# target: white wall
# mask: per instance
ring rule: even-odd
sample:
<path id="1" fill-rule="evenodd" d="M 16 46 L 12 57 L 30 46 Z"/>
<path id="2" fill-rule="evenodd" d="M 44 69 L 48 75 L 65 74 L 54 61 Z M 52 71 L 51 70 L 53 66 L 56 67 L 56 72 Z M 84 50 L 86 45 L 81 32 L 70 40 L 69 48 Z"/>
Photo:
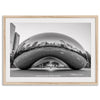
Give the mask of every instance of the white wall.
<path id="1" fill-rule="evenodd" d="M 1 0 L 0 3 L 0 23 L 0 30 L 1 34 L 0 35 L 1 40 L 0 43 L 0 47 L 2 47 L 2 16 L 5 15 L 96 15 L 100 16 L 100 4 L 99 2 L 100 0 Z M 0 70 L 0 100 L 39 100 L 95 100 L 93 99 L 99 100 L 100 96 L 100 85 L 96 86 L 3 86 L 2 83 L 2 52 L 0 52 L 1 57 L 0 64 L 1 65 Z M 100 82 L 100 78 L 99 76 L 99 80 Z M 1 49 L 0 49 L 1 51 L 3 50 Z M 99 57 L 100 55 L 100 54 L 98 55 Z"/>

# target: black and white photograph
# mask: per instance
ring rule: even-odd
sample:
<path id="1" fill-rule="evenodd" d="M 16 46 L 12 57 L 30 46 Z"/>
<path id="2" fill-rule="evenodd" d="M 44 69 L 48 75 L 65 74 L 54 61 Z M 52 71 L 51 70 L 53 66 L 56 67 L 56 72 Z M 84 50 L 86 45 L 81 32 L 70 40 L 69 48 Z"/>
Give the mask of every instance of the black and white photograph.
<path id="1" fill-rule="evenodd" d="M 4 31 L 6 35 L 5 40 L 6 40 L 5 44 L 6 58 L 5 57 L 6 66 L 4 67 L 5 73 L 5 81 L 9 83 L 10 81 L 13 84 L 17 82 L 18 84 L 23 83 L 24 85 L 25 81 L 28 84 L 27 82 L 32 83 L 36 82 L 39 83 L 45 82 L 50 83 L 70 83 L 70 82 L 74 84 L 75 83 L 81 84 L 88 83 L 96 83 L 97 70 L 96 61 L 96 17 L 90 16 L 90 18 L 88 17 L 66 17 L 44 17 L 40 16 L 36 17 L 25 17 L 12 16 L 8 17 L 4 17 L 4 25 L 5 29 Z"/>

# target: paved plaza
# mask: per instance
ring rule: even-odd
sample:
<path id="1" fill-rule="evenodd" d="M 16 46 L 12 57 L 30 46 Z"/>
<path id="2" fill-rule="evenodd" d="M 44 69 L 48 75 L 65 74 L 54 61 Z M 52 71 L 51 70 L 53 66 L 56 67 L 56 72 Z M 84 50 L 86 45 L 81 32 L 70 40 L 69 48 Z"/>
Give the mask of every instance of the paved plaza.
<path id="1" fill-rule="evenodd" d="M 28 70 L 21 70 L 17 68 L 11 68 L 10 72 L 10 76 L 13 77 L 91 77 L 91 69 L 85 68 L 84 68 L 80 70 L 72 70 L 68 68 L 67 69 L 63 68 L 58 69 L 56 68 L 52 70 L 51 70 L 47 68 L 41 68 L 43 69 L 39 68 L 32 68 Z"/>

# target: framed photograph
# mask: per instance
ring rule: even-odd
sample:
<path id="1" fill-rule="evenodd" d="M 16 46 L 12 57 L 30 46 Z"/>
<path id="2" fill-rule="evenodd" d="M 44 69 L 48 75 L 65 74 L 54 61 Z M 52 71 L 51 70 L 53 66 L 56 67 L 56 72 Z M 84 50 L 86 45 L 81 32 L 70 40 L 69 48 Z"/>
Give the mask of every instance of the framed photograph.
<path id="1" fill-rule="evenodd" d="M 3 84 L 6 85 L 97 85 L 98 81 L 97 55 L 98 55 L 97 49 L 98 45 L 98 16 L 92 15 L 94 16 L 3 16 Z"/>

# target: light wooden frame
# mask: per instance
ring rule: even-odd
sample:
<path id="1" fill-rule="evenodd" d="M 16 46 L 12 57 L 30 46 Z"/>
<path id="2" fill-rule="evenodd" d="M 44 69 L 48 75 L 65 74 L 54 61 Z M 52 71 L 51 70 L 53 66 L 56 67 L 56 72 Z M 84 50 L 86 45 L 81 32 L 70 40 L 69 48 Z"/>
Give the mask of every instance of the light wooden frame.
<path id="1" fill-rule="evenodd" d="M 98 16 L 96 15 L 82 15 L 74 16 L 70 15 L 72 16 L 68 16 L 64 15 L 66 16 L 3 16 L 3 85 L 97 85 L 98 83 Z M 96 81 L 94 82 L 6 82 L 6 18 L 95 18 L 95 38 L 96 36 L 95 43 L 95 50 L 96 50 L 95 54 L 96 58 L 95 57 L 96 61 L 96 67 L 95 65 L 96 69 L 96 73 L 95 77 Z"/>

